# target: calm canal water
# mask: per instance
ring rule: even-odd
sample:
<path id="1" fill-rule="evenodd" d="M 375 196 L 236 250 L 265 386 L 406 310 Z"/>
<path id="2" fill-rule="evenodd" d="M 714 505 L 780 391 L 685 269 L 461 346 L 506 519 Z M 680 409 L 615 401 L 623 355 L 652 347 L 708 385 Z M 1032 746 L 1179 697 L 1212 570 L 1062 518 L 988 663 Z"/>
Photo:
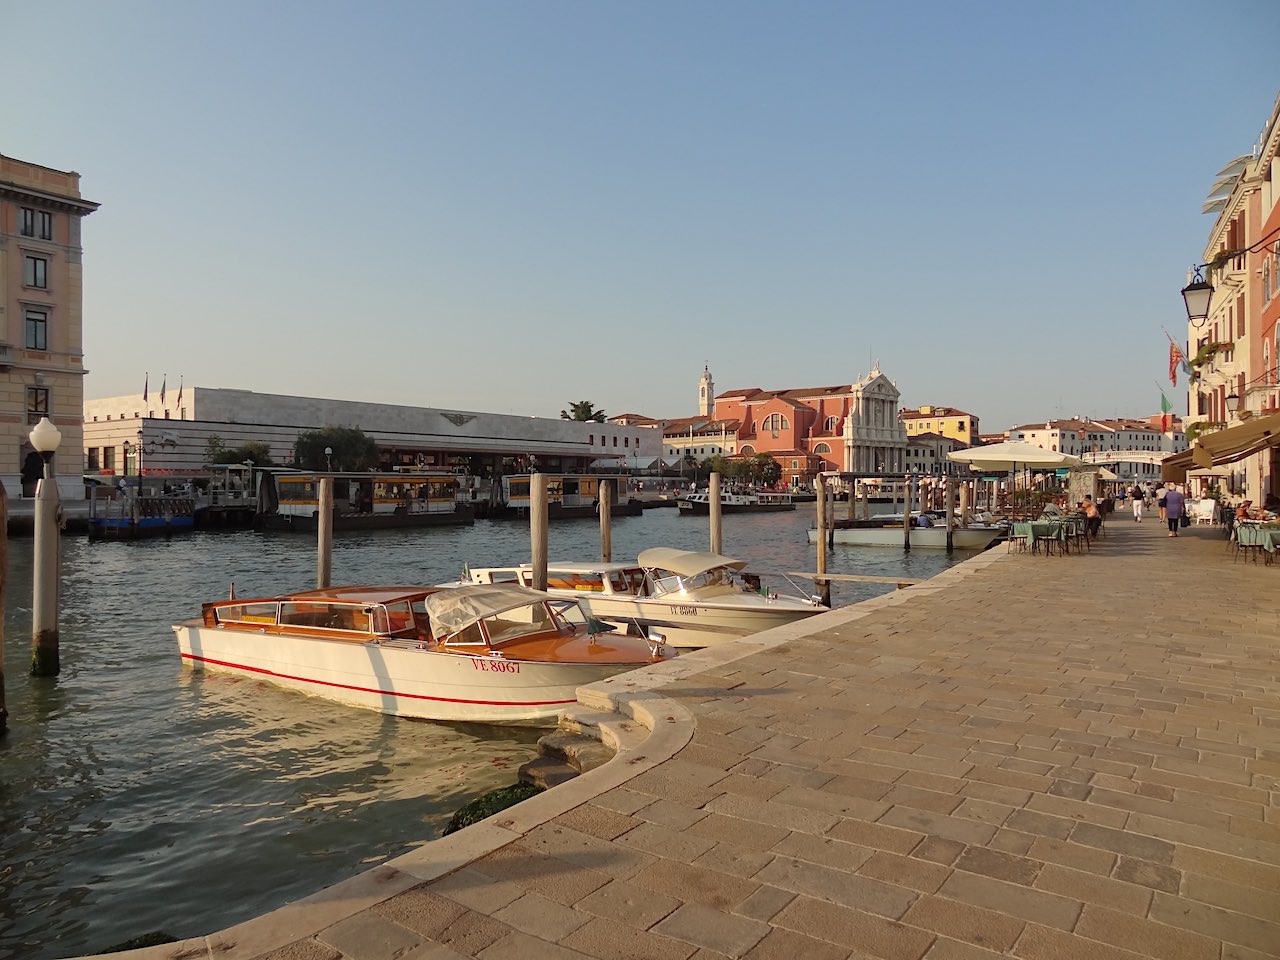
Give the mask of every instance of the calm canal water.
<path id="1" fill-rule="evenodd" d="M 435 837 L 459 805 L 514 780 L 516 767 L 534 754 L 538 730 L 399 720 L 274 688 L 264 683 L 183 669 L 169 624 L 198 614 L 200 602 L 225 596 L 232 580 L 240 596 L 268 595 L 314 585 L 315 541 L 305 537 L 234 532 L 137 543 L 94 543 L 64 537 L 61 625 L 62 674 L 55 682 L 27 677 L 31 621 L 31 540 L 11 540 L 4 643 L 10 732 L 0 743 L 0 958 L 41 960 L 98 951 L 153 930 L 184 937 L 208 933 L 280 906 Z M 519 523 L 480 522 L 475 527 L 337 536 L 332 573 L 336 583 L 433 583 L 456 578 L 465 565 L 501 565 L 529 560 L 528 526 Z M 802 505 L 795 513 L 724 517 L 724 550 L 763 571 L 813 570 L 816 549 L 805 541 L 813 505 Z M 707 549 L 707 522 L 663 507 L 613 524 L 614 558 L 630 559 L 647 546 Z M 928 577 L 967 555 L 835 547 L 831 572 Z M 586 520 L 557 522 L 550 528 L 549 553 L 552 561 L 598 558 L 598 523 Z M 846 604 L 891 589 L 875 585 L 833 586 L 833 602 Z"/>

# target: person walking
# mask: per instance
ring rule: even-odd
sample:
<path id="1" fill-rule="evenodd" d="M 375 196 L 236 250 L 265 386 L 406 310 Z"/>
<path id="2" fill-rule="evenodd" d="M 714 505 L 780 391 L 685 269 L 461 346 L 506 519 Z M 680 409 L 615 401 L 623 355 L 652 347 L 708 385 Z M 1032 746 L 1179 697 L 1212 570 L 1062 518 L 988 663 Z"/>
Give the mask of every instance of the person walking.
<path id="1" fill-rule="evenodd" d="M 1168 537 L 1177 537 L 1185 507 L 1185 496 L 1175 487 L 1169 487 L 1164 490 L 1164 512 L 1169 531 Z"/>
<path id="2" fill-rule="evenodd" d="M 1161 522 L 1167 521 L 1167 500 L 1166 500 L 1168 489 L 1161 484 L 1157 484 L 1154 492 Z"/>
<path id="3" fill-rule="evenodd" d="M 1141 522 L 1143 518 L 1144 497 L 1144 493 L 1140 487 L 1135 485 L 1131 492 L 1132 507 L 1134 522 Z"/>

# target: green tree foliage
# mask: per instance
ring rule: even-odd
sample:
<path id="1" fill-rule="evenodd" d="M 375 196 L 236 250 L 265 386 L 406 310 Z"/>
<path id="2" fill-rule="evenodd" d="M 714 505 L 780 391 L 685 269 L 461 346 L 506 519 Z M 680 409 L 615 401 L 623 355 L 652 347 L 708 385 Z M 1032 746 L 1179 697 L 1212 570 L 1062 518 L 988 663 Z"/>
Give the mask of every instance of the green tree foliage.
<path id="1" fill-rule="evenodd" d="M 208 443 L 206 453 L 212 452 L 208 462 L 215 464 L 226 464 L 250 462 L 256 466 L 271 466 L 275 463 L 270 456 L 270 448 L 267 443 L 259 441 L 250 441 L 238 447 L 232 448 L 225 448 L 219 438 L 212 437 Z M 215 453 L 213 446 L 213 440 L 219 440 L 218 447 Z"/>
<path id="2" fill-rule="evenodd" d="M 751 465 L 752 472 L 755 482 L 768 486 L 776 484 L 781 477 L 782 473 L 781 465 L 770 455 L 766 453 L 761 453 L 752 458 Z"/>
<path id="3" fill-rule="evenodd" d="M 324 449 L 332 448 L 332 469 L 338 471 L 363 471 L 375 469 L 378 462 L 378 448 L 376 443 L 359 428 L 326 426 L 318 430 L 305 432 L 299 435 L 294 444 L 295 461 L 300 468 L 311 470 L 325 470 L 329 464 Z"/>
<path id="4" fill-rule="evenodd" d="M 590 421 L 604 423 L 607 417 L 604 410 L 595 410 L 593 402 L 584 400 L 571 403 L 569 409 L 560 411 L 560 419 L 583 422 Z"/>
<path id="5" fill-rule="evenodd" d="M 217 435 L 211 435 L 206 442 L 206 446 L 205 459 L 207 463 L 214 463 L 225 462 L 218 459 L 226 450 L 225 444 L 221 437 Z"/>

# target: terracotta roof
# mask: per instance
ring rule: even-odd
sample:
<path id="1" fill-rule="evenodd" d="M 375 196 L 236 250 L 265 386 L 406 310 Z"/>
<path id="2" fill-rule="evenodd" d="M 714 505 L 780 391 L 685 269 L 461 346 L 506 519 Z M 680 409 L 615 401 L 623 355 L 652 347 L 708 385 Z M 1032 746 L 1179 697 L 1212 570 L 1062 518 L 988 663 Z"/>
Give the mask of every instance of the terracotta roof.
<path id="1" fill-rule="evenodd" d="M 917 408 L 906 408 L 900 411 L 900 417 L 904 419 L 925 418 L 966 417 L 973 419 L 974 415 L 965 411 L 955 408 L 940 406 L 932 406 L 929 413 L 925 413 Z"/>

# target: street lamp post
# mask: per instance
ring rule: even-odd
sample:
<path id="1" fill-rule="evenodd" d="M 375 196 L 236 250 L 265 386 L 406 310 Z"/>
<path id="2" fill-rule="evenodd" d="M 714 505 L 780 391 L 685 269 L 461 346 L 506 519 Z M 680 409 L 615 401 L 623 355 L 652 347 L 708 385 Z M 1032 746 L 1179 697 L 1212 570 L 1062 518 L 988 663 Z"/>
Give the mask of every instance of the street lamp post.
<path id="1" fill-rule="evenodd" d="M 31 672 L 33 676 L 55 677 L 60 673 L 58 620 L 59 542 L 58 524 L 59 500 L 56 481 L 52 472 L 51 460 L 61 440 L 61 432 L 45 416 L 30 432 L 30 441 L 44 461 L 43 478 L 38 482 L 35 500 L 34 526 L 33 595 L 33 645 Z"/>
<path id="2" fill-rule="evenodd" d="M 331 446 L 326 446 L 324 450 L 324 454 L 326 458 L 326 469 L 331 472 L 332 470 L 332 462 L 333 450 Z"/>

